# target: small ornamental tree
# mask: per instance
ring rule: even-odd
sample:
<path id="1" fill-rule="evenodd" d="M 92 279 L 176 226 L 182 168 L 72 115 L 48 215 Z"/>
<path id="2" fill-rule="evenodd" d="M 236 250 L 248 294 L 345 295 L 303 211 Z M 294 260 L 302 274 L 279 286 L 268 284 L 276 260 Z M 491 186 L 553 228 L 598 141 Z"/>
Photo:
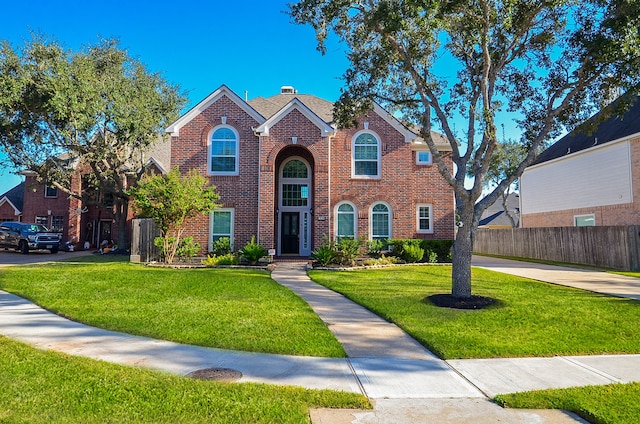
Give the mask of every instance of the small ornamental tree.
<path id="1" fill-rule="evenodd" d="M 165 175 L 148 175 L 143 177 L 140 183 L 129 191 L 134 202 L 134 206 L 141 216 L 153 218 L 161 233 L 161 248 L 166 263 L 172 263 L 179 249 L 185 247 L 181 244 L 185 223 L 188 219 L 207 214 L 220 206 L 216 203 L 219 197 L 214 186 L 209 186 L 208 181 L 195 170 L 191 170 L 186 176 L 181 176 L 180 171 L 176 167 Z"/>

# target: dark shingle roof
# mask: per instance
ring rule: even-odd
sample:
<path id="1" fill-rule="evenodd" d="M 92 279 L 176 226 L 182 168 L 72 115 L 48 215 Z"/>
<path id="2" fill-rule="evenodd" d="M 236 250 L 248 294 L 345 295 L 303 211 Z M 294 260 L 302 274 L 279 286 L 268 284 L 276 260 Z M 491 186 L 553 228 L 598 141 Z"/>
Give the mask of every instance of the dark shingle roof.
<path id="1" fill-rule="evenodd" d="M 25 184 L 26 183 L 22 182 L 6 192 L 0 195 L 0 199 L 6 197 L 18 210 L 22 211 L 23 207 L 24 195 Z"/>
<path id="2" fill-rule="evenodd" d="M 604 113 L 610 112 L 610 108 L 614 107 L 618 104 L 615 102 L 588 120 L 585 126 L 580 127 L 563 137 L 540 154 L 535 162 L 536 164 L 548 161 L 598 145 L 600 145 L 629 136 L 633 134 L 640 133 L 640 101 L 636 98 L 634 104 L 625 112 L 621 115 L 615 113 L 608 118 L 598 124 Z M 598 125 L 595 130 L 589 131 L 581 128 L 593 128 L 594 125 Z"/>

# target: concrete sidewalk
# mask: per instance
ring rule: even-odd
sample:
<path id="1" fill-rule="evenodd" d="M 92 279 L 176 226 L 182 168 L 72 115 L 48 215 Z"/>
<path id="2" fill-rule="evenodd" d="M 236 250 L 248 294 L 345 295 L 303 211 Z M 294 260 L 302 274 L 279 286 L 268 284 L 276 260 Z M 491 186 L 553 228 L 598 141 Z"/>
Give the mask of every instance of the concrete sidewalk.
<path id="1" fill-rule="evenodd" d="M 196 370 L 207 368 L 228 368 L 242 372 L 241 382 L 255 382 L 332 389 L 366 394 L 376 406 L 372 411 L 313 410 L 311 415 L 313 423 L 462 423 L 568 423 L 583 422 L 573 415 L 558 411 L 524 411 L 502 409 L 488 400 L 492 395 L 526 390 L 640 381 L 640 355 L 579 357 L 461 360 L 442 361 L 401 330 L 340 295 L 314 283 L 307 277 L 303 263 L 280 263 L 272 275 L 275 280 L 296 292 L 308 302 L 344 346 L 349 358 L 319 358 L 249 353 L 183 345 L 97 329 L 79 324 L 50 313 L 19 297 L 0 291 L 0 334 L 35 346 L 127 365 L 146 367 L 184 375 Z"/>
<path id="2" fill-rule="evenodd" d="M 472 259 L 472 266 L 480 267 L 495 271 L 565 286 L 569 286 L 603 294 L 640 300 L 640 278 L 629 277 L 601 271 L 579 268 L 557 266 L 474 255 Z"/>

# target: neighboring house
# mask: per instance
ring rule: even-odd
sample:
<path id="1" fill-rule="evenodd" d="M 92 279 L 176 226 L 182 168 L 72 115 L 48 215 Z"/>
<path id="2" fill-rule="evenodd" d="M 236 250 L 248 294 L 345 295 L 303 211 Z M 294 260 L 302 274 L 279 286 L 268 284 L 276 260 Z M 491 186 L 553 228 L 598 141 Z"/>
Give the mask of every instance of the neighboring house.
<path id="1" fill-rule="evenodd" d="M 94 205 L 87 205 L 50 184 L 38 180 L 34 172 L 24 170 L 25 181 L 23 185 L 24 191 L 21 211 L 22 221 L 43 224 L 53 231 L 62 233 L 62 243 L 69 241 L 73 243 L 76 249 L 82 249 L 86 244 L 91 248 L 96 248 L 104 240 L 117 240 L 117 227 L 112 213 Z M 153 144 L 153 151 L 145 156 L 146 163 L 152 172 L 163 173 L 167 171 L 170 160 L 170 148 L 169 139 Z M 82 192 L 84 183 L 82 167 L 75 163 L 66 163 L 77 171 L 70 182 L 74 192 Z M 130 207 L 129 214 L 129 221 L 133 216 L 133 212 Z M 0 199 L 0 212 L 4 211 L 2 202 Z M 108 203 L 109 199 L 101 199 L 104 203 Z"/>
<path id="2" fill-rule="evenodd" d="M 520 184 L 522 227 L 608 226 L 640 224 L 640 102 L 636 101 L 628 111 L 621 115 L 615 114 L 602 121 L 597 114 L 586 123 L 596 128 L 591 132 L 576 130 L 561 139 L 539 155 L 536 163 L 524 171 Z"/>
<path id="3" fill-rule="evenodd" d="M 508 193 L 506 200 L 507 211 L 513 219 L 514 223 L 509 219 L 503 205 L 503 197 L 501 196 L 490 206 L 484 211 L 479 222 L 479 228 L 500 229 L 505 229 L 516 228 L 519 226 L 520 214 L 520 201 L 518 193 Z"/>
<path id="4" fill-rule="evenodd" d="M 21 221 L 22 211 L 23 207 L 24 191 L 25 184 L 22 182 L 6 192 L 0 195 L 0 222 L 13 221 Z"/>
<path id="5" fill-rule="evenodd" d="M 255 235 L 259 243 L 281 255 L 307 256 L 328 237 L 332 239 L 343 236 L 371 239 L 410 238 L 454 239 L 454 198 L 452 190 L 432 164 L 429 150 L 425 143 L 390 114 L 377 105 L 365 116 L 359 119 L 356 128 L 340 130 L 333 124 L 332 103 L 311 95 L 298 94 L 294 87 L 282 87 L 279 95 L 246 101 L 223 85 L 181 117 L 166 130 L 171 136 L 171 167 L 178 167 L 183 174 L 194 168 L 209 178 L 220 196 L 221 208 L 212 212 L 208 219 L 190 223 L 184 235 L 192 235 L 204 249 L 211 250 L 213 241 L 228 236 L 237 251 Z M 450 148 L 442 136 L 434 134 L 448 164 L 452 169 Z"/>

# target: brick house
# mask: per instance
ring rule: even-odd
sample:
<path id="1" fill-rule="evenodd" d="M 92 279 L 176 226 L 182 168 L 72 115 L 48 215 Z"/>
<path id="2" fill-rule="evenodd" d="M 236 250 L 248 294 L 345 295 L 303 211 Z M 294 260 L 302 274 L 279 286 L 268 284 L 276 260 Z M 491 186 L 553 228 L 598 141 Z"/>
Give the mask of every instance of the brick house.
<path id="1" fill-rule="evenodd" d="M 22 182 L 6 192 L 0 195 L 0 222 L 13 221 L 20 221 L 22 214 L 25 184 Z"/>
<path id="2" fill-rule="evenodd" d="M 62 233 L 62 242 L 72 241 L 76 249 L 83 249 L 86 243 L 92 248 L 96 248 L 104 240 L 117 240 L 118 231 L 113 212 L 94 205 L 83 204 L 81 200 L 71 197 L 66 193 L 49 184 L 45 181 L 39 181 L 34 172 L 24 171 L 20 173 L 25 177 L 25 181 L 15 188 L 6 193 L 0 199 L 0 220 L 5 221 L 11 220 L 43 224 L 53 231 Z M 144 156 L 146 168 L 153 172 L 165 173 L 168 168 L 170 151 L 169 140 L 160 140 L 153 145 L 153 150 Z M 71 187 L 74 192 L 83 192 L 83 175 L 82 166 L 72 163 L 67 163 L 76 171 L 71 179 Z M 133 211 L 129 208 L 127 231 L 130 232 L 130 222 L 133 217 Z M 102 202 L 108 205 L 109 199 L 100 198 Z"/>
<path id="3" fill-rule="evenodd" d="M 432 163 L 428 147 L 418 136 L 377 105 L 351 129 L 337 129 L 333 123 L 332 103 L 311 95 L 300 94 L 292 87 L 282 87 L 280 94 L 267 98 L 261 97 L 246 101 L 223 85 L 183 115 L 165 131 L 171 135 L 171 167 L 178 167 L 183 174 L 195 168 L 217 188 L 222 208 L 213 211 L 208 221 L 191 222 L 185 232 L 210 251 L 212 242 L 222 237 L 230 237 L 236 251 L 255 235 L 259 243 L 281 255 L 307 256 L 327 237 L 351 236 L 369 239 L 410 238 L 454 239 L 454 193 Z M 450 148 L 442 136 L 435 134 L 440 149 L 451 168 Z"/>
<path id="4" fill-rule="evenodd" d="M 616 226 L 621 225 L 640 225 L 640 101 L 636 101 L 625 113 L 613 115 L 603 120 L 598 113 L 588 121 L 593 131 L 575 130 L 559 140 L 538 156 L 536 163 L 525 170 L 521 178 L 520 187 L 521 211 L 521 226 L 526 227 Z"/>

